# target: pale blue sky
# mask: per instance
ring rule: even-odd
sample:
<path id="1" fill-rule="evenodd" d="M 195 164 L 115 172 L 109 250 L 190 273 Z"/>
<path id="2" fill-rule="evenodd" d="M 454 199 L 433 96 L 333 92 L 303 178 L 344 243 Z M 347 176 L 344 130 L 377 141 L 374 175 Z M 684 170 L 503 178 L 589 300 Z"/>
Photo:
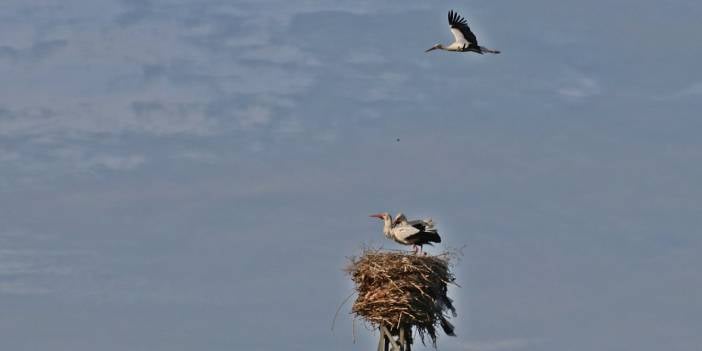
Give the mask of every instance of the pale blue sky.
<path id="1" fill-rule="evenodd" d="M 271 349 L 296 350 L 362 350 L 374 348 L 375 335 L 358 325 L 355 345 L 346 308 L 332 333 L 329 328 L 335 309 L 352 288 L 341 269 L 363 244 L 398 247 L 382 238 L 379 223 L 366 215 L 383 210 L 435 218 L 447 247 L 466 246 L 464 259 L 455 267 L 461 288 L 452 290 L 458 304 L 457 338 L 440 338 L 439 349 L 455 351 L 630 351 L 695 351 L 702 343 L 702 259 L 701 120 L 702 74 L 699 68 L 702 4 L 696 1 L 388 1 L 178 0 L 166 1 L 8 0 L 0 8 L 0 341 L 3 350 L 144 351 Z M 483 45 L 503 50 L 501 56 L 422 52 L 433 44 L 451 41 L 445 17 L 450 8 L 466 17 Z"/>

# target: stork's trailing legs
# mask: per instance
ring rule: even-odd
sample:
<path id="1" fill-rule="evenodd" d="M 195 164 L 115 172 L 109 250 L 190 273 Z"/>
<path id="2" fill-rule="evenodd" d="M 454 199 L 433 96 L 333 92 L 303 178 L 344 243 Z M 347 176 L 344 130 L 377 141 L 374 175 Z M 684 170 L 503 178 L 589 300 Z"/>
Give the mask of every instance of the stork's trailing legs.
<path id="1" fill-rule="evenodd" d="M 483 53 L 484 52 L 495 54 L 500 54 L 500 51 L 498 50 L 488 48 L 484 47 L 481 46 L 480 49 Z"/>

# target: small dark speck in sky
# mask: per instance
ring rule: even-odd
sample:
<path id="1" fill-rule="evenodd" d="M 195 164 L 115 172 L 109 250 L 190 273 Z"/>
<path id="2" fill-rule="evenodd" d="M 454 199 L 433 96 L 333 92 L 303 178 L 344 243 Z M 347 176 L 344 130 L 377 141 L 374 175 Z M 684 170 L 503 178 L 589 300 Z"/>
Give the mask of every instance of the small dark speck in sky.
<path id="1" fill-rule="evenodd" d="M 399 142 L 400 140 L 400 138 L 397 138 L 396 141 Z"/>

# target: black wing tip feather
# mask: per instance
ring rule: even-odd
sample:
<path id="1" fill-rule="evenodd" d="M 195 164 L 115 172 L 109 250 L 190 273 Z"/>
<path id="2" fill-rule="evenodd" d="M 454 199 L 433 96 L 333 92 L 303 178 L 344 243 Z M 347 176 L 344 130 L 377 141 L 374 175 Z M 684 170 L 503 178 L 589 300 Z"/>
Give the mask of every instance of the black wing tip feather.
<path id="1" fill-rule="evenodd" d="M 456 12 L 452 10 L 450 10 L 448 14 L 448 20 L 450 25 L 453 26 L 463 25 L 467 25 L 467 21 Z"/>

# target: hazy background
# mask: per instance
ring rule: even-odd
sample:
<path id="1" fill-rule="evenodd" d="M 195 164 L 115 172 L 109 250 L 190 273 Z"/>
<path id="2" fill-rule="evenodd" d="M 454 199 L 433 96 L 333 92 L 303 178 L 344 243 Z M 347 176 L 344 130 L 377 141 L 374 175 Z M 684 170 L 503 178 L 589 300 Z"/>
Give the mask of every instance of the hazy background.
<path id="1" fill-rule="evenodd" d="M 440 339 L 440 350 L 501 351 L 630 351 L 695 351 L 702 345 L 702 238 L 701 56 L 702 6 L 698 1 L 400 1 L 178 0 L 171 1 L 5 0 L 0 10 L 0 347 L 4 350 L 138 351 L 217 350 L 374 350 L 376 335 L 357 324 L 357 342 L 353 345 L 351 318 L 344 307 L 332 334 L 330 325 L 335 309 L 352 288 L 342 268 L 364 243 L 399 248 L 382 237 L 378 220 L 366 216 L 377 211 L 404 212 L 410 217 L 433 216 L 448 247 L 466 247 L 456 270 L 461 288 L 452 290 L 458 304 L 457 337 Z M 431 45 L 452 40 L 445 19 L 450 8 L 465 16 L 483 45 L 503 50 L 499 56 L 424 51 Z"/>

